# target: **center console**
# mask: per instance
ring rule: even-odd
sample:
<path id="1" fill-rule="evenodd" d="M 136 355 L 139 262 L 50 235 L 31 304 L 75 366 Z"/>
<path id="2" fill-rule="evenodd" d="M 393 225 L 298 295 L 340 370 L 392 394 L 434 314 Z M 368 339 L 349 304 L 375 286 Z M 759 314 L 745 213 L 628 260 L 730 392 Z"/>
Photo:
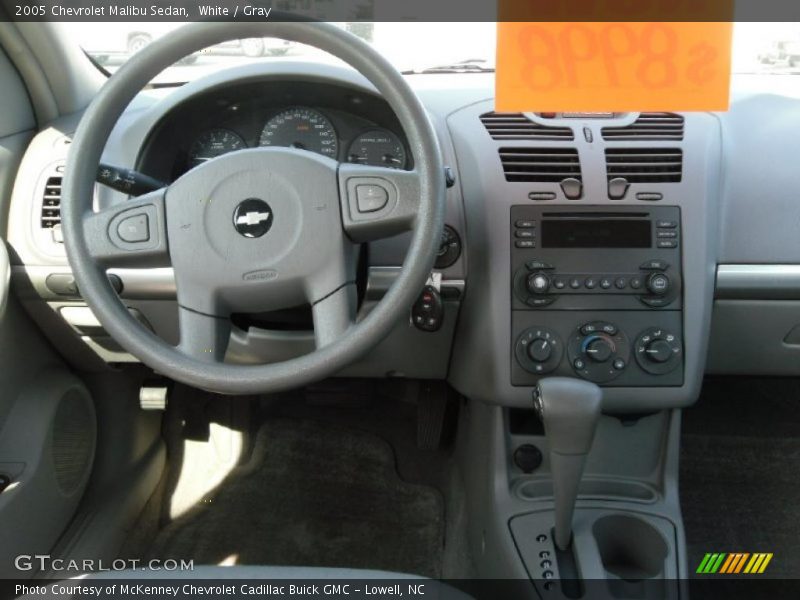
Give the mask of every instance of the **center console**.
<path id="1" fill-rule="evenodd" d="M 511 207 L 510 263 L 512 334 L 511 385 L 532 386 L 543 375 L 575 376 L 606 386 L 681 386 L 685 377 L 682 322 L 681 211 L 677 206 L 579 206 L 515 205 Z"/>

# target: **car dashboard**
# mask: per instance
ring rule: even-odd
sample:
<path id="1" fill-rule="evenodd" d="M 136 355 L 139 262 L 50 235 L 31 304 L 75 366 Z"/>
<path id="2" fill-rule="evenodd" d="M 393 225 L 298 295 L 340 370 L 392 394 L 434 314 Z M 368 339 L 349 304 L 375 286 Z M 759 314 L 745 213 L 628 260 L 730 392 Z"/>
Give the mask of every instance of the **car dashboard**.
<path id="1" fill-rule="evenodd" d="M 792 224 L 798 210 L 785 162 L 800 149 L 789 132 L 798 112 L 796 99 L 754 94 L 735 97 L 728 113 L 507 114 L 494 112 L 491 75 L 419 75 L 409 77 L 435 128 L 451 179 L 446 194 L 445 232 L 429 284 L 441 298 L 440 320 L 428 328 L 412 306 L 377 349 L 343 372 L 342 376 L 444 379 L 465 396 L 507 406 L 530 407 L 532 386 L 544 375 L 580 376 L 604 386 L 606 410 L 639 413 L 690 404 L 696 399 L 704 373 L 798 374 L 800 345 L 798 300 L 800 251 Z M 196 165 L 226 152 L 267 145 L 292 146 L 347 162 L 413 169 L 413 152 L 391 108 L 362 77 L 347 68 L 290 62 L 249 64 L 213 74 L 177 88 L 143 90 L 122 115 L 105 148 L 103 162 L 133 167 L 161 181 L 172 182 Z M 55 345 L 79 368 L 94 369 L 136 361 L 110 338 L 82 300 L 70 273 L 58 227 L 60 179 L 80 113 L 54 122 L 34 139 L 22 163 L 11 204 L 9 242 L 13 252 L 12 278 L 22 303 Z M 226 360 L 247 364 L 280 361 L 313 350 L 307 306 L 278 314 L 237 316 Z M 140 321 L 168 341 L 177 342 L 175 287 L 170 269 L 112 269 L 108 272 L 121 298 Z M 359 264 L 359 318 L 363 318 L 384 295 L 403 266 L 408 234 L 364 245 Z M 126 195 L 98 185 L 94 204 L 100 207 L 128 200 Z"/>

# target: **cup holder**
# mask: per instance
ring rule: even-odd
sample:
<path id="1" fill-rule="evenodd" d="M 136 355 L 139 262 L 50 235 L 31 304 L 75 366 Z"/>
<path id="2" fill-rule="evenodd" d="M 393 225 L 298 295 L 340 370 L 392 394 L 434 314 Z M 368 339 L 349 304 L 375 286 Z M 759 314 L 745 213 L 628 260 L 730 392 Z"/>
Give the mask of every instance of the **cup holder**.
<path id="1" fill-rule="evenodd" d="M 612 576 L 628 582 L 636 582 L 664 577 L 665 563 L 669 553 L 668 545 L 662 534 L 652 525 L 640 518 L 630 515 L 614 514 L 599 518 L 594 524 L 592 528 L 604 569 Z"/>

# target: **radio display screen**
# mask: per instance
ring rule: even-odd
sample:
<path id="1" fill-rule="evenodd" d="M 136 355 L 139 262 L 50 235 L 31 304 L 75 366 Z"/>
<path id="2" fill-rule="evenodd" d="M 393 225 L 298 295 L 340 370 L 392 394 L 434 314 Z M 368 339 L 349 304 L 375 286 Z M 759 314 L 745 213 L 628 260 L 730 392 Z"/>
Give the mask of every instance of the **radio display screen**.
<path id="1" fill-rule="evenodd" d="M 543 219 L 542 224 L 542 248 L 649 248 L 652 244 L 651 220 L 646 219 Z"/>

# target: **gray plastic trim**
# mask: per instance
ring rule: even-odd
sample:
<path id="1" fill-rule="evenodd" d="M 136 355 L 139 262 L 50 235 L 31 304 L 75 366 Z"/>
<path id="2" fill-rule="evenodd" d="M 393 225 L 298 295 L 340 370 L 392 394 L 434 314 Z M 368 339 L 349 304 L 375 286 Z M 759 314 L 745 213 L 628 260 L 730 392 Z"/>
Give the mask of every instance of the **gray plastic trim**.
<path id="1" fill-rule="evenodd" d="M 718 299 L 772 299 L 776 300 L 795 299 L 800 299 L 800 265 L 788 264 L 725 264 L 717 266 L 716 292 L 714 296 Z"/>

